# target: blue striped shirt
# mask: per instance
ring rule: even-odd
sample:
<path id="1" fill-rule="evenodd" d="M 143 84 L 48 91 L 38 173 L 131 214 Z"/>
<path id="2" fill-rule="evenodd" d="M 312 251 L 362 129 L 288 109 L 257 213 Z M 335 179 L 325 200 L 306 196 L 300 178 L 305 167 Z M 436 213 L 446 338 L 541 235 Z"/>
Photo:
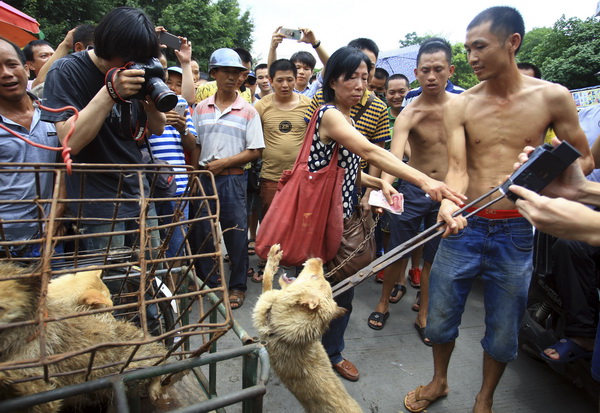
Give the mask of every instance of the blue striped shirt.
<path id="1" fill-rule="evenodd" d="M 171 125 L 166 125 L 163 134 L 159 136 L 153 135 L 147 139 L 151 148 L 152 154 L 155 158 L 165 161 L 171 165 L 186 165 L 185 158 L 180 133 Z M 186 187 L 188 182 L 188 178 L 187 174 L 178 174 L 175 176 L 177 187 L 176 195 L 180 195 L 184 193 Z M 197 133 L 190 115 L 190 110 L 188 106 L 188 111 L 186 115 L 186 126 L 193 135 L 197 137 Z M 184 171 L 187 169 L 174 167 L 175 172 L 180 171 Z M 178 96 L 179 102 L 186 102 L 181 96 Z"/>

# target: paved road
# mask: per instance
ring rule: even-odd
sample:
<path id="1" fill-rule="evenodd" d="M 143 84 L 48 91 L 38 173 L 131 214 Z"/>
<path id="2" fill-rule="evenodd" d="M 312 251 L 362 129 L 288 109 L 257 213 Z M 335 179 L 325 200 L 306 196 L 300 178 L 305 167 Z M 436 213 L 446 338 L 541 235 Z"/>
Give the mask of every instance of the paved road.
<path id="1" fill-rule="evenodd" d="M 404 395 L 418 385 L 427 383 L 432 376 L 433 366 L 431 350 L 420 342 L 413 326 L 416 313 L 410 310 L 416 290 L 408 286 L 408 293 L 400 303 L 391 306 L 391 316 L 383 330 L 377 331 L 368 328 L 366 320 L 378 299 L 381 286 L 370 279 L 357 287 L 354 302 L 354 308 L 346 335 L 346 349 L 343 356 L 355 363 L 362 375 L 357 383 L 343 381 L 349 392 L 359 403 L 365 412 L 386 413 L 406 412 L 403 403 Z M 598 411 L 597 404 L 582 392 L 556 374 L 545 365 L 521 354 L 517 360 L 509 365 L 497 390 L 494 407 L 495 412 L 553 413 L 557 412 L 590 413 Z M 484 331 L 482 293 L 480 284 L 476 283 L 468 302 L 449 372 L 450 395 L 434 404 L 427 410 L 432 413 L 470 411 L 481 382 L 482 349 L 479 343 Z M 278 378 L 272 375 L 264 401 L 264 413 L 302 413 L 302 409 L 291 393 L 282 385 Z M 234 360 L 219 364 L 219 394 L 241 389 L 240 360 Z M 244 307 L 234 311 L 235 318 L 251 335 L 256 335 L 251 322 L 251 312 L 260 292 L 260 285 L 248 281 L 248 294 Z M 219 349 L 226 349 L 241 345 L 231 330 L 218 343 Z M 240 405 L 228 407 L 227 412 L 241 412 Z M 252 256 L 251 264 L 256 269 L 256 258 Z"/>

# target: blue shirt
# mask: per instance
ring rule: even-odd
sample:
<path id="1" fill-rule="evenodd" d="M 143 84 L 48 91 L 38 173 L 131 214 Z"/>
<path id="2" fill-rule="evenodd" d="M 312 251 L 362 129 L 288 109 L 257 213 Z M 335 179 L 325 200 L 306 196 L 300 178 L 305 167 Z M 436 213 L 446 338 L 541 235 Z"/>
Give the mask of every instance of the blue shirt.
<path id="1" fill-rule="evenodd" d="M 417 97 L 422 93 L 422 89 L 419 85 L 419 87 L 408 92 L 404 99 L 403 104 L 404 107 Z M 453 84 L 448 80 L 445 90 L 450 93 L 459 94 L 466 90 L 462 88 Z"/>
<path id="2" fill-rule="evenodd" d="M 42 217 L 36 203 L 17 204 L 13 203 L 4 204 L 1 200 L 13 201 L 38 199 L 52 201 L 54 175 L 53 168 L 46 170 L 42 168 L 40 172 L 35 174 L 27 172 L 17 173 L 0 173 L 0 186 L 2 190 L 0 194 L 0 218 L 4 221 L 27 219 L 33 219 L 38 222 L 24 223 L 3 222 L 2 227 L 7 240 L 27 240 L 33 238 L 41 229 L 38 223 Z M 57 158 L 57 152 L 35 147 L 0 128 L 0 163 L 55 163 Z M 14 132 L 36 143 L 51 147 L 59 147 L 59 142 L 54 123 L 40 121 L 40 111 L 36 106 L 34 113 L 30 130 L 0 115 L 0 122 Z M 50 211 L 50 202 L 42 204 L 46 215 Z M 22 170 L 33 170 L 33 167 L 23 167 Z M 39 185 L 39 194 L 36 190 Z"/>
<path id="3" fill-rule="evenodd" d="M 178 166 L 186 165 L 184 153 L 180 133 L 171 125 L 165 125 L 163 134 L 159 136 L 155 135 L 151 135 L 148 140 L 153 156 L 164 161 L 171 165 Z M 177 185 L 176 195 L 180 195 L 184 193 L 186 187 L 188 182 L 188 174 L 177 174 L 175 177 Z M 197 138 L 197 133 L 192 120 L 189 107 L 186 117 L 186 126 L 193 135 Z M 174 167 L 174 171 L 185 171 L 187 169 Z M 178 96 L 179 102 L 185 103 L 185 100 L 180 96 Z"/>

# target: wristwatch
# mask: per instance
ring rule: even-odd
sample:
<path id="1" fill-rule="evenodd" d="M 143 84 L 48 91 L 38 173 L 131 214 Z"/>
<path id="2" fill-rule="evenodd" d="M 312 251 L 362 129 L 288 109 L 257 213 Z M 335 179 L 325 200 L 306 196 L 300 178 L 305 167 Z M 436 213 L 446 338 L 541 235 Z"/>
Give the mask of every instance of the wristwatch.
<path id="1" fill-rule="evenodd" d="M 183 133 L 180 132 L 180 135 L 183 136 L 187 136 L 189 132 L 189 128 L 187 126 Z"/>

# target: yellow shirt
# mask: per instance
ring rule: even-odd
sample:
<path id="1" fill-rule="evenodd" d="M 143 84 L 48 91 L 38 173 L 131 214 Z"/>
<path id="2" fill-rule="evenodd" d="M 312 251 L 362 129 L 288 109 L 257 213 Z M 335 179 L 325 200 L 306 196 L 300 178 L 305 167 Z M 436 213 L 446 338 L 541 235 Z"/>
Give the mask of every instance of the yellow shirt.
<path id="1" fill-rule="evenodd" d="M 279 110 L 273 102 L 274 94 L 269 94 L 255 103 L 255 108 L 259 113 L 262 123 L 265 146 L 262 155 L 263 162 L 261 172 L 261 178 L 273 181 L 278 181 L 283 171 L 292 168 L 302 144 L 307 126 L 303 117 L 311 102 L 310 98 L 303 95 L 296 94 L 300 100 L 298 105 L 293 110 Z"/>
<path id="2" fill-rule="evenodd" d="M 211 96 L 215 95 L 218 88 L 215 80 L 201 85 L 196 89 L 195 102 L 197 104 Z M 246 88 L 244 92 L 240 92 L 240 96 L 249 103 L 252 103 L 252 94 L 249 88 Z"/>

